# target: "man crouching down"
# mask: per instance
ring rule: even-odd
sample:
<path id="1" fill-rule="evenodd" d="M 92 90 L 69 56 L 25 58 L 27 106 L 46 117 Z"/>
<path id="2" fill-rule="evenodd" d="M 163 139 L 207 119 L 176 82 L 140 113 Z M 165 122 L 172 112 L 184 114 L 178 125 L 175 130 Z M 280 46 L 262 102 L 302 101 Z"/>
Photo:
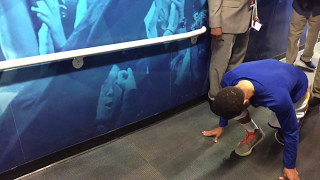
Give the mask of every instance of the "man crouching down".
<path id="1" fill-rule="evenodd" d="M 211 108 L 215 114 L 220 115 L 219 127 L 209 131 L 202 131 L 204 136 L 215 136 L 215 142 L 217 142 L 219 137 L 222 135 L 224 128 L 228 124 L 228 120 L 233 119 L 237 120 L 246 130 L 247 135 L 245 139 L 239 143 L 235 149 L 235 153 L 241 156 L 245 156 L 249 155 L 254 147 L 264 139 L 264 132 L 253 122 L 247 109 L 249 105 L 256 107 L 261 106 L 269 108 L 273 113 L 268 123 L 270 127 L 277 129 L 275 134 L 276 140 L 284 146 L 283 157 L 284 170 L 281 178 L 285 178 L 295 180 L 300 178 L 296 169 L 296 162 L 299 139 L 299 131 L 308 106 L 308 102 L 310 94 L 308 87 L 308 80 L 306 74 L 298 68 L 291 65 L 280 62 L 276 60 L 266 59 L 242 64 L 225 74 L 221 83 L 222 88 L 211 103 Z"/>

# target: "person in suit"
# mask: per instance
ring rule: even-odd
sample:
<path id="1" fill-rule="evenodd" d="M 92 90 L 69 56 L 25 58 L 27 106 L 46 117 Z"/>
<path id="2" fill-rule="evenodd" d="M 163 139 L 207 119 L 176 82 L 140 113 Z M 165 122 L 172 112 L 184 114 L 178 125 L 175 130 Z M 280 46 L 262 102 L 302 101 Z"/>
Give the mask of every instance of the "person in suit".
<path id="1" fill-rule="evenodd" d="M 293 11 L 291 17 L 290 24 L 286 55 L 286 62 L 289 64 L 294 64 L 298 54 L 299 46 L 299 40 L 301 36 L 304 31 L 306 25 L 308 22 L 308 27 L 305 46 L 303 53 L 300 58 L 300 61 L 304 63 L 308 68 L 314 69 L 317 67 L 312 63 L 311 59 L 313 55 L 314 48 L 317 41 L 320 28 L 320 0 L 304 0 L 306 1 L 298 0 L 294 0 L 293 5 Z"/>
<path id="2" fill-rule="evenodd" d="M 251 23 L 251 20 L 258 21 L 259 19 L 257 15 L 257 4 L 256 0 L 208 0 L 209 10 L 209 27 L 211 28 L 212 42 L 211 49 L 212 53 L 211 58 L 209 71 L 210 89 L 208 96 L 212 101 L 216 95 L 221 88 L 220 83 L 223 76 L 226 72 L 234 68 L 243 62 L 246 52 L 248 44 L 249 36 L 249 27 Z"/>

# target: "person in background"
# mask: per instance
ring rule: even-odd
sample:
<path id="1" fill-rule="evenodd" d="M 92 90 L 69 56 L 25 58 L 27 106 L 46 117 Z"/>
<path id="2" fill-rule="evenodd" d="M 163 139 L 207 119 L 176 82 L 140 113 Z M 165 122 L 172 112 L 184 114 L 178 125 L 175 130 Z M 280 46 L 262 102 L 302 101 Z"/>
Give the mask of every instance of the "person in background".
<path id="1" fill-rule="evenodd" d="M 313 84 L 312 93 L 312 99 L 311 97 L 310 101 L 309 105 L 313 107 L 316 106 L 318 106 L 320 103 L 320 59 L 317 66 L 317 71 L 316 71 Z"/>
<path id="2" fill-rule="evenodd" d="M 42 23 L 40 29 L 38 30 L 39 48 L 39 54 L 47 54 L 61 51 L 63 47 L 67 44 L 68 36 L 65 32 L 70 29 L 75 30 L 83 19 L 87 16 L 88 9 L 92 5 L 100 5 L 96 0 L 94 0 L 89 3 L 85 0 L 78 0 L 74 2 L 76 2 L 75 13 L 71 13 L 73 7 L 69 7 L 65 0 L 37 0 L 31 7 L 31 11 L 36 14 L 38 18 Z M 72 19 L 74 22 L 64 22 L 65 19 Z M 72 16 L 74 17 L 67 17 Z"/>
<path id="3" fill-rule="evenodd" d="M 263 140 L 264 134 L 261 129 L 254 122 L 251 118 L 247 108 L 250 104 L 255 107 L 262 106 L 267 108 L 273 111 L 273 116 L 269 120 L 268 125 L 273 128 L 277 129 L 275 135 L 276 139 L 280 144 L 284 145 L 283 158 L 284 169 L 282 178 L 286 178 L 291 180 L 295 180 L 299 179 L 298 173 L 296 169 L 296 162 L 299 140 L 299 130 L 301 126 L 308 107 L 308 102 L 310 95 L 308 88 L 308 80 L 306 74 L 298 68 L 275 60 L 268 59 L 244 63 L 225 74 L 221 83 L 223 89 L 219 91 L 213 103 L 213 112 L 221 117 L 220 122 L 218 127 L 210 131 L 203 131 L 203 136 L 215 136 L 215 143 L 222 134 L 230 119 L 237 120 L 246 130 L 247 135 L 245 139 L 239 143 L 235 149 L 235 153 L 241 156 L 245 156 L 249 155 L 254 147 Z"/>
<path id="4" fill-rule="evenodd" d="M 209 71 L 210 89 L 208 96 L 212 101 L 216 95 L 221 88 L 220 83 L 223 76 L 226 72 L 234 68 L 243 62 L 247 49 L 249 38 L 249 28 L 252 20 L 257 21 L 259 20 L 257 12 L 257 1 L 255 0 L 242 1 L 232 0 L 227 1 L 219 0 L 208 0 L 209 10 L 209 26 L 211 29 L 212 40 L 211 51 L 211 59 Z"/>
<path id="5" fill-rule="evenodd" d="M 32 23 L 32 19 L 29 15 L 27 4 L 25 1 L 19 0 L 1 0 L 0 3 L 0 45 L 5 59 L 0 60 L 8 60 L 38 55 L 38 49 L 34 47 L 38 47 L 38 43 L 36 39 L 36 34 L 33 28 Z"/>
<path id="6" fill-rule="evenodd" d="M 131 68 L 127 68 L 126 70 L 121 70 L 118 65 L 112 65 L 112 67 L 101 87 L 97 105 L 97 112 L 96 116 L 95 121 L 98 125 L 98 131 L 104 133 L 113 128 L 118 128 L 128 124 L 133 117 L 134 119 L 136 106 L 137 96 L 137 88 L 136 81 Z"/>
<path id="7" fill-rule="evenodd" d="M 3 54 L 1 61 L 8 60 L 16 59 L 26 57 L 39 55 L 38 48 L 38 44 L 36 34 L 32 24 L 32 19 L 29 15 L 28 7 L 26 1 L 20 0 L 1 0 L 0 3 L 0 48 L 2 52 L 0 54 Z M 16 78 L 16 71 L 6 71 L 1 74 L 0 81 L 1 84 L 7 84 Z"/>
<path id="8" fill-rule="evenodd" d="M 185 30 L 185 23 L 184 8 L 185 0 L 154 0 L 145 18 L 144 17 L 144 22 L 146 27 L 147 37 L 150 38 L 171 35 L 186 32 Z M 180 27 L 183 25 L 184 27 Z"/>
<path id="9" fill-rule="evenodd" d="M 308 28 L 306 38 L 305 47 L 303 53 L 300 58 L 300 61 L 304 63 L 308 68 L 315 69 L 316 67 L 311 60 L 314 53 L 314 48 L 317 41 L 320 28 L 320 0 L 294 0 L 293 5 L 293 9 L 290 22 L 289 34 L 288 39 L 286 55 L 286 62 L 289 64 L 294 64 L 298 54 L 299 46 L 299 40 L 301 36 L 304 31 L 306 25 L 308 22 Z"/>

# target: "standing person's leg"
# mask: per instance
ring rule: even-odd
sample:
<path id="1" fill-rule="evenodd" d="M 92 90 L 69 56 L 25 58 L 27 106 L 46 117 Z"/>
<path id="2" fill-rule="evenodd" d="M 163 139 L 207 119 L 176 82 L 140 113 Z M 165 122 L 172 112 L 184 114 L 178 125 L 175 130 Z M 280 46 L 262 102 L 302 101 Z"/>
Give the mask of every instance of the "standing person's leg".
<path id="1" fill-rule="evenodd" d="M 294 10 L 293 11 L 291 17 L 289 31 L 288 41 L 287 45 L 286 58 L 286 63 L 291 64 L 293 64 L 295 61 L 296 60 L 299 48 L 299 40 L 303 32 L 307 21 L 306 17 L 303 16 L 299 14 Z"/>
<path id="2" fill-rule="evenodd" d="M 316 42 L 317 42 L 320 28 L 320 16 L 313 17 L 312 14 L 308 20 L 308 28 L 307 32 L 306 39 L 305 47 L 303 53 L 300 58 L 303 62 L 312 64 L 311 68 L 315 68 L 315 66 L 311 61 L 311 59 L 314 53 L 314 49 Z"/>
<path id="3" fill-rule="evenodd" d="M 235 43 L 233 47 L 231 55 L 229 64 L 227 68 L 227 71 L 229 71 L 233 69 L 242 63 L 245 57 L 247 50 L 249 40 L 250 30 L 248 29 L 245 33 L 239 34 L 236 35 Z"/>
<path id="4" fill-rule="evenodd" d="M 223 41 L 217 41 L 213 39 L 212 38 L 211 46 L 211 50 L 212 52 L 209 70 L 210 92 L 209 90 L 208 94 L 209 97 L 212 101 L 216 95 L 221 89 L 221 85 L 220 85 L 222 78 L 226 71 L 229 63 L 233 45 L 234 45 L 235 39 L 235 35 L 233 34 L 223 34 L 222 37 Z"/>
<path id="5" fill-rule="evenodd" d="M 313 84 L 312 93 L 313 98 L 310 101 L 309 105 L 311 106 L 315 106 L 320 104 L 320 59 L 317 66 L 317 70 L 315 75 Z"/>

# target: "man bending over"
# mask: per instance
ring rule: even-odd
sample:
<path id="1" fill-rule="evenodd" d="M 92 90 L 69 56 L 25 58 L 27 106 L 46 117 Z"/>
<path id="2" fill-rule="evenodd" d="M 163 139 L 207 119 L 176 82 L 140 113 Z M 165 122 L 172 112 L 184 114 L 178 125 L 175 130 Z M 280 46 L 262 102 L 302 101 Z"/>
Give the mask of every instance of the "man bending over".
<path id="1" fill-rule="evenodd" d="M 246 130 L 247 136 L 235 149 L 235 153 L 241 156 L 246 156 L 250 154 L 252 150 L 264 137 L 264 133 L 254 122 L 251 118 L 247 109 L 249 105 L 256 107 L 261 106 L 266 107 L 273 111 L 273 115 L 268 123 L 270 127 L 277 129 L 275 136 L 278 142 L 284 145 L 283 159 L 284 169 L 283 178 L 294 179 L 299 179 L 298 173 L 296 169 L 296 162 L 299 139 L 299 128 L 305 115 L 307 109 L 310 93 L 308 90 L 308 80 L 306 74 L 298 68 L 291 65 L 280 62 L 276 60 L 269 59 L 244 63 L 224 75 L 221 84 L 223 88 L 217 95 L 214 101 L 211 101 L 211 108 L 215 114 L 220 115 L 219 127 L 209 131 L 204 131 L 202 135 L 209 136 L 215 136 L 215 143 L 222 134 L 224 127 L 228 125 L 228 120 L 233 119 L 237 120 Z"/>

